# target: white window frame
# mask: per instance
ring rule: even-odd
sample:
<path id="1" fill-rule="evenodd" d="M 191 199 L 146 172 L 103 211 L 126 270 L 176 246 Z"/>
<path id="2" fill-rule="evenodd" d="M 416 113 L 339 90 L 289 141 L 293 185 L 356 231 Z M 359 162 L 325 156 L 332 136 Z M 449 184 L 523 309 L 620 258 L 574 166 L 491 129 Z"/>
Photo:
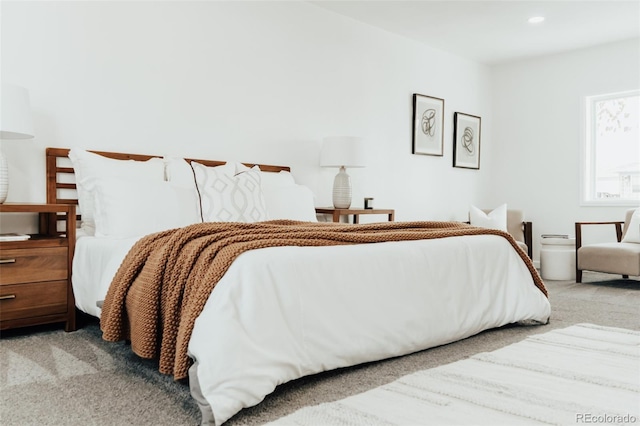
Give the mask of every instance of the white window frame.
<path id="1" fill-rule="evenodd" d="M 638 200 L 610 198 L 606 199 L 591 199 L 595 186 L 595 160 L 594 156 L 595 144 L 594 127 L 592 124 L 592 118 L 594 114 L 594 107 L 595 103 L 602 100 L 633 96 L 640 96 L 640 90 L 632 90 L 622 92 L 610 93 L 602 95 L 586 96 L 583 99 L 582 129 L 580 141 L 581 162 L 580 167 L 581 172 L 580 177 L 580 206 L 601 206 L 605 207 L 620 206 L 627 206 L 636 207 L 640 204 Z"/>

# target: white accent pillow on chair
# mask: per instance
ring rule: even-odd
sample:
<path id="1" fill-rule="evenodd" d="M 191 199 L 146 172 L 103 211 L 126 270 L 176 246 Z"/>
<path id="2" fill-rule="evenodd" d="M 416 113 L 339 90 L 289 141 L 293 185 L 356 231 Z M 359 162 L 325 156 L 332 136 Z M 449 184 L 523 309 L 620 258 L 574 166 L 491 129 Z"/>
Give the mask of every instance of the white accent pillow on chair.
<path id="1" fill-rule="evenodd" d="M 486 213 L 475 206 L 471 205 L 469 214 L 470 220 L 470 224 L 473 226 L 499 230 L 507 232 L 507 205 L 503 204 L 490 212 Z"/>
<path id="2" fill-rule="evenodd" d="M 640 207 L 634 211 L 634 212 L 629 223 L 628 229 L 627 229 L 624 237 L 621 242 L 630 243 L 640 243 Z"/>

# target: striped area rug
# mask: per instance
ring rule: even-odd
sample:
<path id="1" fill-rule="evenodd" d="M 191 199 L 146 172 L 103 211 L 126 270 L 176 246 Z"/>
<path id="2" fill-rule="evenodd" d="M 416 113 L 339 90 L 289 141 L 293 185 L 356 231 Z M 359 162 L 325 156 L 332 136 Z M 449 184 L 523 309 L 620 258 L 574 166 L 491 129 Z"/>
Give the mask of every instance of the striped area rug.
<path id="1" fill-rule="evenodd" d="M 532 336 L 522 341 L 488 353 L 481 353 L 467 359 L 443 366 L 411 374 L 378 388 L 334 402 L 303 408 L 268 425 L 364 425 L 499 425 L 544 424 L 574 425 L 579 424 L 638 424 L 640 420 L 640 332 L 625 329 L 605 327 L 589 324 L 580 324 Z"/>

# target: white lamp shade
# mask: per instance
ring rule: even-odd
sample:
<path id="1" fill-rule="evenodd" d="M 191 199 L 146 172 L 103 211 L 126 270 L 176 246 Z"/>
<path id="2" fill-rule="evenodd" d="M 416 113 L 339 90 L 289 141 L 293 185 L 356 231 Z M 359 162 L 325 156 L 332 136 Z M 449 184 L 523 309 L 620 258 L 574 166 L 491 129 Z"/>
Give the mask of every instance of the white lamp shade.
<path id="1" fill-rule="evenodd" d="M 9 84 L 3 83 L 0 88 L 0 139 L 29 139 L 34 137 L 33 123 L 28 92 L 25 88 Z"/>
<path id="2" fill-rule="evenodd" d="M 366 159 L 366 151 L 364 143 L 362 139 L 357 137 L 343 136 L 337 137 L 324 137 L 321 153 L 320 164 L 323 167 L 365 167 L 367 162 Z"/>
<path id="3" fill-rule="evenodd" d="M 25 88 L 4 83 L 0 85 L 0 139 L 29 139 L 34 137 L 33 124 L 28 92 Z M 5 202 L 9 188 L 9 174 L 7 162 L 5 157 L 0 151 L 0 204 Z"/>

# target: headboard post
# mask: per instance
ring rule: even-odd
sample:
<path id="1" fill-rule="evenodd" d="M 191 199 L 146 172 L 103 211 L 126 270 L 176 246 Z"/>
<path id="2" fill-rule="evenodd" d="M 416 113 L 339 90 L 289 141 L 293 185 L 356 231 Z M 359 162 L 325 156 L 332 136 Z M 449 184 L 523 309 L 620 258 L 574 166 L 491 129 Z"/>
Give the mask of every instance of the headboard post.
<path id="1" fill-rule="evenodd" d="M 46 202 L 49 204 L 57 204 L 56 178 L 57 176 L 56 170 L 57 160 L 55 156 L 50 155 L 49 148 L 47 148 L 46 157 Z M 47 234 L 52 235 L 57 229 L 58 218 L 57 215 L 51 214 L 50 215 L 40 216 L 40 229 L 45 231 Z"/>

